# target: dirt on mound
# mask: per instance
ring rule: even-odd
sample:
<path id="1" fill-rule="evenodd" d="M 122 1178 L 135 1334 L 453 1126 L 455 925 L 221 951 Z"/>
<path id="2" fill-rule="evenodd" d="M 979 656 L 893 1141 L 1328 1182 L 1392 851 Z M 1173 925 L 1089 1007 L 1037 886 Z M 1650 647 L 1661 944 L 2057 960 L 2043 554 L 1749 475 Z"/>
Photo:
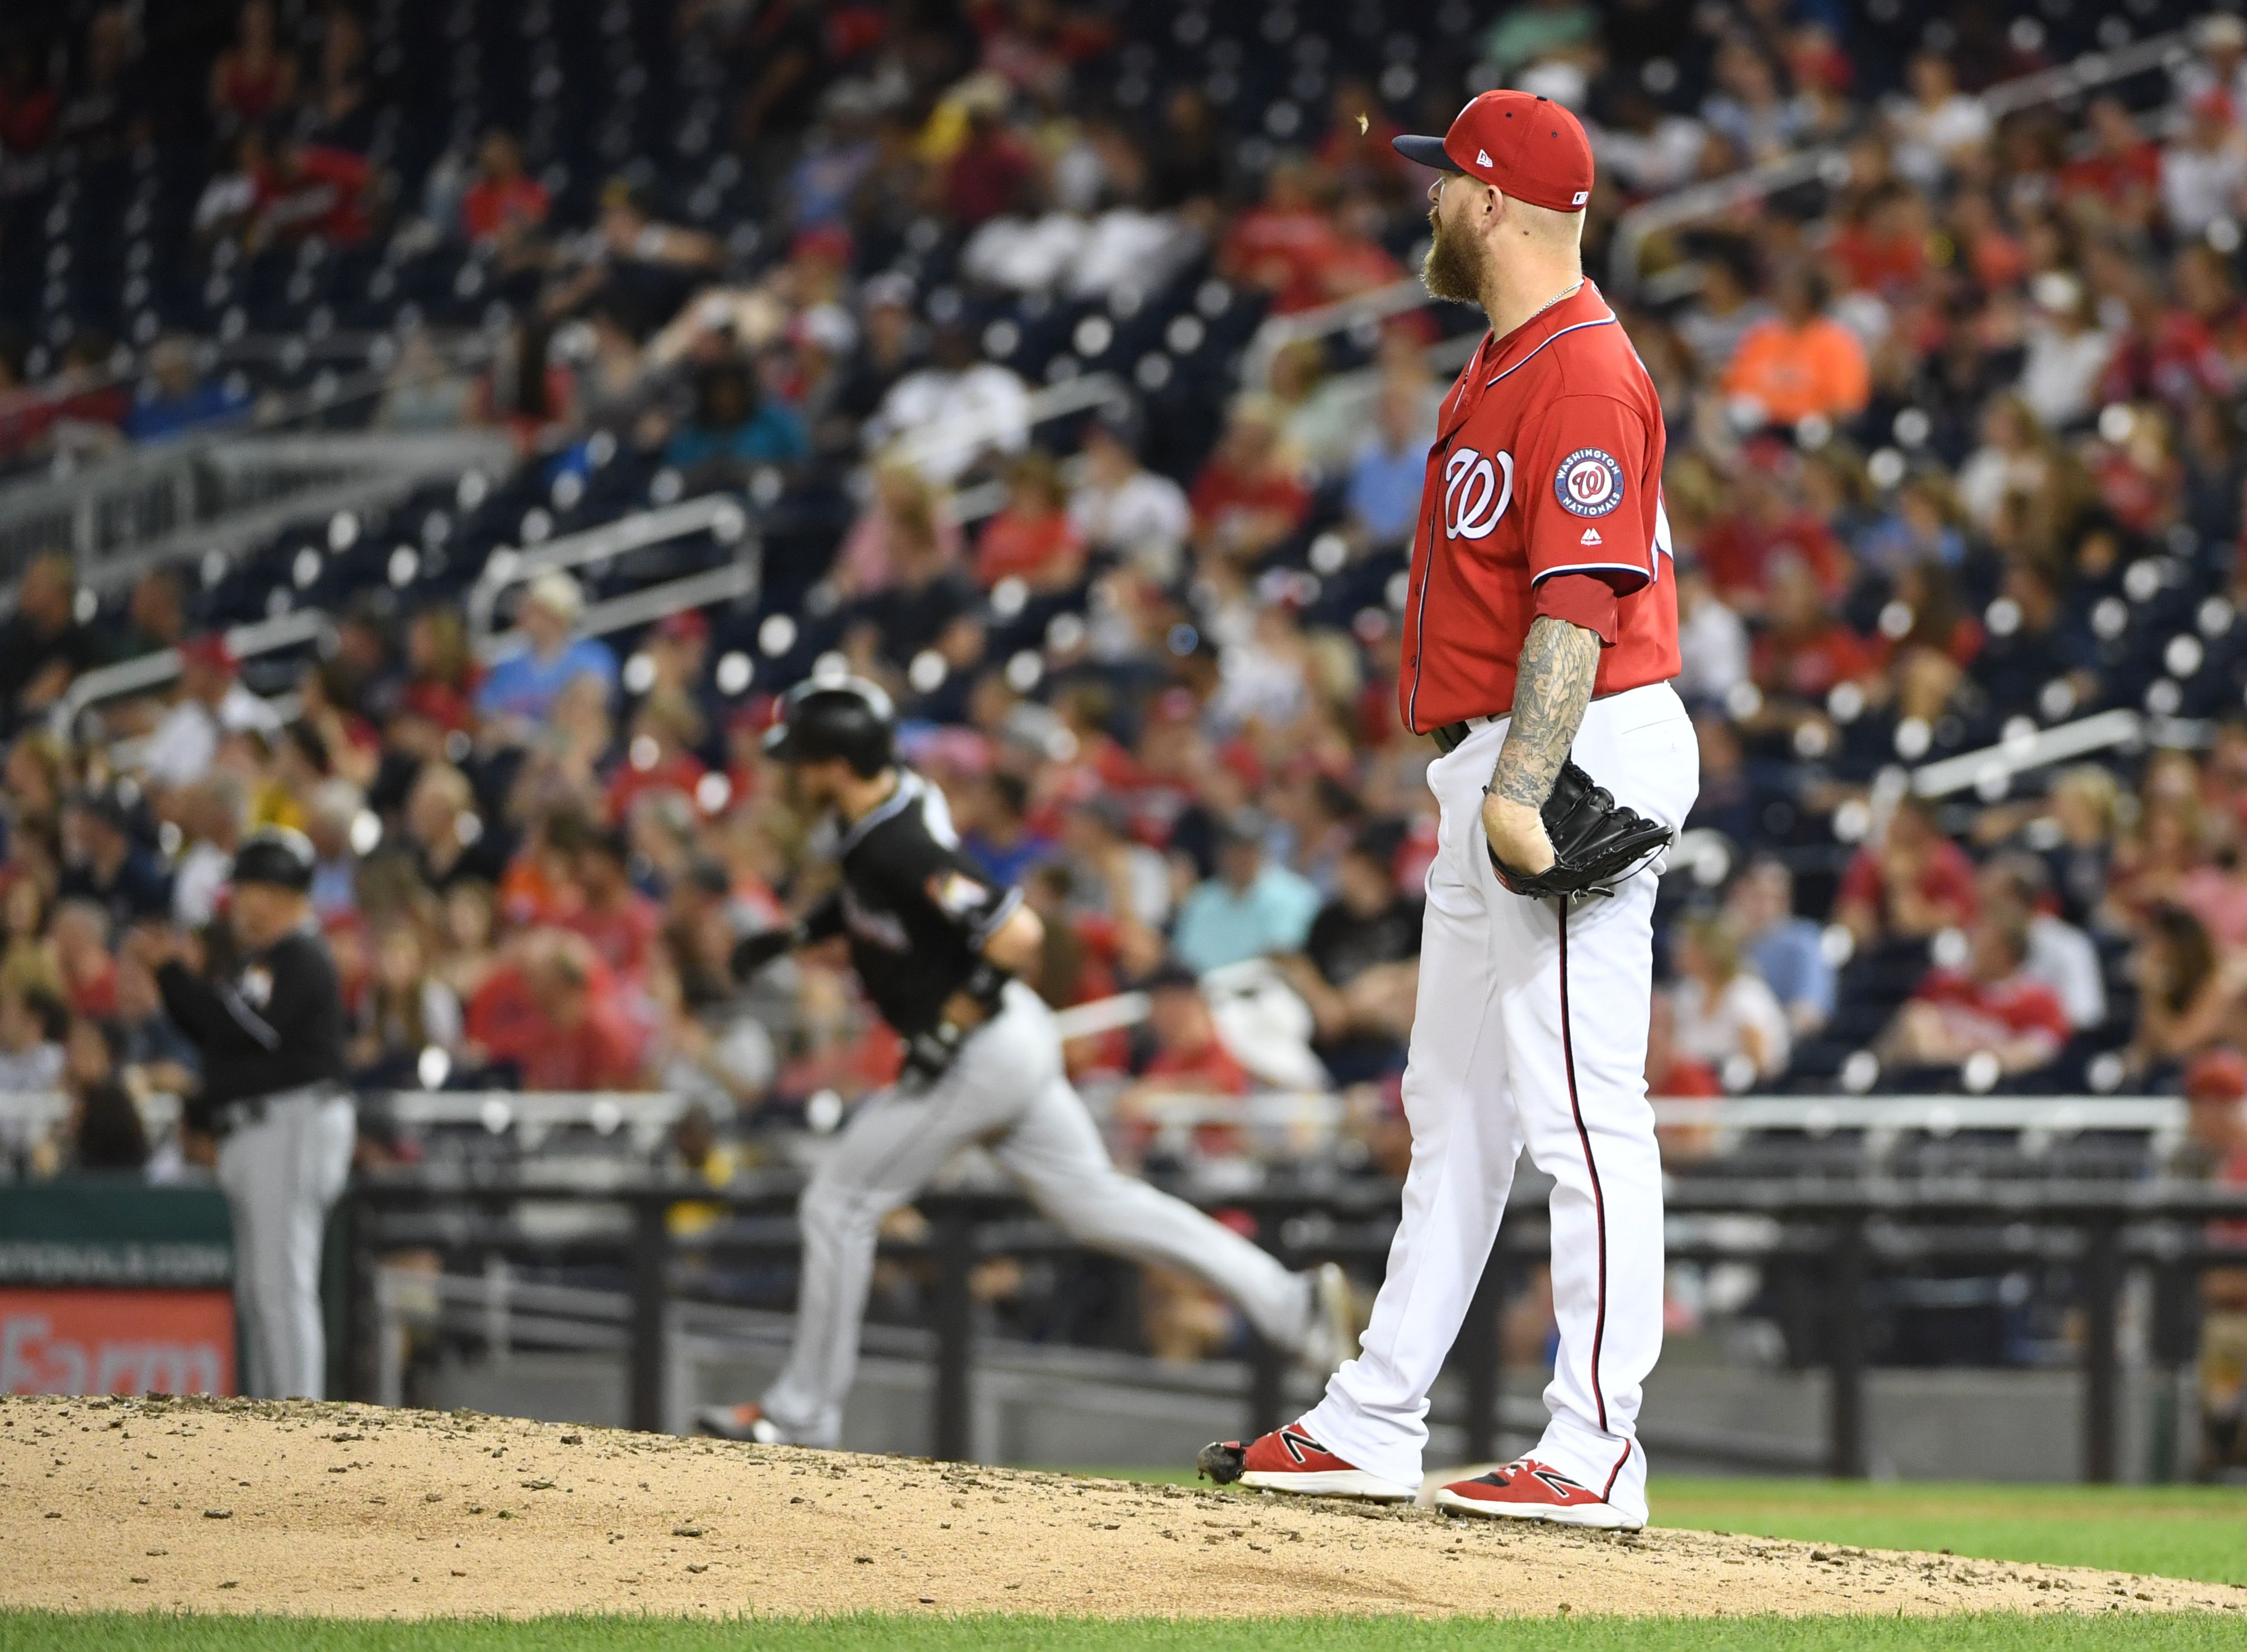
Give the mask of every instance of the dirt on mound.
<path id="1" fill-rule="evenodd" d="M 883 1457 L 687 1440 L 461 1413 L 436 1414 L 338 1403 L 8 1398 L 0 1411 L 0 1605 L 73 1610 L 168 1608 L 372 1616 L 610 1611 L 795 1614 L 866 1610 L 1215 1614 L 1356 1612 L 1693 1614 L 2209 1609 L 2247 1613 L 2247 1589 L 2093 1572 L 1662 1530 L 1614 1535 L 1450 1519 L 1433 1513 Z"/>

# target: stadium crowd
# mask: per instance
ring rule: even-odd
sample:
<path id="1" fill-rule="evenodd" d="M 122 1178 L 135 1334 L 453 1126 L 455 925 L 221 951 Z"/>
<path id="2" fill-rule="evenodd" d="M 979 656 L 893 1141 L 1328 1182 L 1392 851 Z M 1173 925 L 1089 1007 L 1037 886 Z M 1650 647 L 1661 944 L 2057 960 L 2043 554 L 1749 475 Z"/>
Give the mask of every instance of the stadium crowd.
<path id="1" fill-rule="evenodd" d="M 192 215 L 198 270 L 357 246 L 443 245 L 478 272 L 498 347 L 475 371 L 402 324 L 374 426 L 504 431 L 540 495 L 632 463 L 797 522 L 768 539 L 758 614 L 688 609 L 623 638 L 584 633 L 584 587 L 558 570 L 524 586 L 509 654 L 485 664 L 458 604 L 379 584 L 338 604 L 332 642 L 279 700 L 250 689 L 191 566 L 147 571 L 121 605 L 84 601 L 66 556 L 31 562 L 0 635 L 8 834 L 0 875 L 0 1088 L 71 1090 L 78 1164 L 144 1155 L 131 1095 L 192 1082 L 192 1056 L 156 1007 L 137 932 L 210 923 L 231 844 L 260 823 L 300 827 L 322 857 L 315 901 L 347 974 L 363 1083 L 680 1089 L 748 1141 L 884 1082 L 898 1057 L 830 958 L 738 992 L 723 971 L 728 938 L 808 899 L 807 821 L 757 751 L 775 692 L 819 661 L 885 682 L 972 854 L 1028 890 L 1050 936 L 1036 987 L 1062 1007 L 1146 989 L 1144 1023 L 1076 1040 L 1070 1061 L 1128 1157 L 1216 1165 L 1287 1150 L 1241 1100 L 1266 1089 L 1338 1092 L 1341 1162 L 1394 1170 L 1430 807 L 1393 693 L 1400 583 L 1433 415 L 1464 317 L 1409 304 L 1384 324 L 1297 337 L 1240 375 L 1246 329 L 1407 279 L 1424 236 L 1425 182 L 1387 139 L 1441 126 L 1472 85 L 1521 84 L 1579 108 L 1601 158 L 1586 265 L 1605 281 L 1619 219 L 1636 201 L 1819 144 L 1847 164 L 1649 240 L 1610 297 L 1661 387 L 1670 429 L 1666 492 L 1704 793 L 1668 882 L 1649 1087 L 1675 1096 L 1752 1089 L 2192 1089 L 2206 1151 L 2247 1177 L 2247 626 L 2241 624 L 2247 25 L 2209 15 L 2177 64 L 2079 100 L 1992 117 L 1975 93 L 2059 54 L 2038 18 L 1785 4 L 1532 3 L 1433 24 L 1461 73 L 1363 7 L 1315 38 L 1298 14 L 1007 3 L 658 8 L 661 51 L 725 68 L 715 133 L 743 215 L 704 213 L 660 159 L 620 152 L 598 180 L 555 170 L 552 125 L 479 123 L 418 166 L 386 108 L 399 8 L 244 2 L 184 119 L 214 155 Z M 168 330 L 119 379 L 92 324 L 0 347 L 0 440 L 33 457 L 162 440 L 250 413 L 254 397 Z M 26 189 L 62 156 L 148 142 L 145 18 L 104 4 L 59 34 L 0 29 L 0 175 Z M 2166 739 L 1990 792 L 1919 795 L 1910 767 L 2113 706 L 2151 713 Z M 1172 313 L 1093 413 L 1040 420 L 1040 389 L 1071 378 L 1168 295 Z M 177 646 L 177 688 L 58 718 L 82 672 Z"/>

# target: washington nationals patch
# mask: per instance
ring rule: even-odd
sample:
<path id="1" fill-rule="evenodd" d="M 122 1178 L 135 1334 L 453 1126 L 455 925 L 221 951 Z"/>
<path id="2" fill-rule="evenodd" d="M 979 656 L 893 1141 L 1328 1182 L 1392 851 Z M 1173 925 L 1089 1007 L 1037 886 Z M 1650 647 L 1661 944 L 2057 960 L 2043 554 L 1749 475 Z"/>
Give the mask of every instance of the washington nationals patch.
<path id="1" fill-rule="evenodd" d="M 1617 461 L 1602 449 L 1584 447 L 1569 454 L 1561 463 L 1555 475 L 1555 495 L 1561 505 L 1574 515 L 1588 517 L 1610 513 L 1621 502 L 1624 493 L 1624 476 Z"/>

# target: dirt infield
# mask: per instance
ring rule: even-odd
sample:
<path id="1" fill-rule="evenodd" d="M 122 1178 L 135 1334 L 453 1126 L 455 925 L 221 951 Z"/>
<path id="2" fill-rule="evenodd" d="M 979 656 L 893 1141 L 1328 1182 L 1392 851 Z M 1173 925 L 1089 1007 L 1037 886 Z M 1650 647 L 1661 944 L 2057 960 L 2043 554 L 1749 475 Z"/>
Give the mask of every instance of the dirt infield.
<path id="1" fill-rule="evenodd" d="M 1656 1530 L 1628 1536 L 1537 1529 L 1234 1493 L 546 1425 L 497 1417 L 328 1404 L 13 1399 L 0 1409 L 0 1605 L 65 1609 L 177 1608 L 367 1616 L 604 1611 L 800 1614 L 865 1609 L 1212 1614 L 1366 1611 L 1676 1614 L 2247 1609 L 2247 1589 L 2094 1572 Z"/>

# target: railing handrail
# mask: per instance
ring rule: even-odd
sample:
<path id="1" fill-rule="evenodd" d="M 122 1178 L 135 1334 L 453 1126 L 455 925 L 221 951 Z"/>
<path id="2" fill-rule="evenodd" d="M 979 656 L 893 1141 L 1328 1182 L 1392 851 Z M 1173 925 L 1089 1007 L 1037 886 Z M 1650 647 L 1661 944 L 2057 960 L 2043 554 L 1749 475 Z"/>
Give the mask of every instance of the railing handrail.
<path id="1" fill-rule="evenodd" d="M 724 543 L 736 543 L 749 529 L 749 513 L 739 499 L 730 493 L 714 492 L 669 505 L 634 510 L 596 526 L 550 540 L 526 550 L 508 544 L 494 548 L 465 602 L 472 635 L 480 638 L 488 636 L 499 598 L 505 590 L 552 570 L 564 570 L 606 557 L 707 531 Z"/>
<path id="2" fill-rule="evenodd" d="M 1911 772 L 1911 789 L 1921 797 L 1936 798 L 1973 787 L 2003 787 L 2016 775 L 2114 748 L 2147 744 L 2179 747 L 2205 746 L 2213 738 L 2213 725 L 2205 720 L 2146 715 L 2124 707 L 2110 709 L 1998 741 L 1995 745 L 1924 763 Z"/>
<path id="3" fill-rule="evenodd" d="M 85 672 L 73 681 L 58 703 L 56 713 L 65 723 L 86 706 L 154 688 L 177 678 L 182 666 L 178 649 L 168 648 Z M 315 641 L 332 628 L 328 615 L 318 610 L 297 610 L 265 621 L 230 628 L 225 634 L 229 647 L 237 659 L 245 659 Z"/>
<path id="4" fill-rule="evenodd" d="M 1937 1095 L 1753 1095 L 1649 1098 L 1658 1124 L 1753 1130 L 1922 1132 L 1941 1136 L 1982 1131 L 2039 1132 L 2063 1137 L 2086 1132 L 2175 1134 L 2189 1123 L 2189 1102 L 2180 1096 L 2086 1094 L 2036 1096 L 1959 1093 Z M 382 1090 L 362 1093 L 360 1105 L 398 1123 L 422 1126 L 479 1124 L 495 1135 L 522 1125 L 546 1130 L 583 1125 L 604 1134 L 622 1124 L 674 1122 L 691 1102 L 677 1092 L 550 1092 L 502 1090 Z M 59 1092 L 0 1092 L 0 1123 L 54 1122 L 67 1111 L 67 1098 Z M 1308 1094 L 1276 1086 L 1262 1093 L 1261 1100 L 1301 1101 Z M 149 1097 L 152 1107 L 175 1109 L 175 1097 Z"/>
<path id="5" fill-rule="evenodd" d="M 1839 171 L 1839 181 L 1847 181 L 1847 160 L 1842 145 L 1824 145 L 1746 167 L 1725 176 L 1689 184 L 1633 206 L 1618 219 L 1610 241 L 1608 279 L 1614 291 L 1628 296 L 1637 287 L 1639 250 L 1655 231 L 1713 216 L 1756 199 Z M 1975 95 L 1992 121 L 2029 107 L 2061 100 L 2095 87 L 2182 61 L 2190 51 L 2189 31 L 2170 31 L 2116 49 L 2084 52 L 2071 62 L 2000 82 Z"/>
<path id="6" fill-rule="evenodd" d="M 134 444 L 78 461 L 62 474 L 33 473 L 0 483 L 0 528 L 53 506 L 47 495 L 69 502 L 88 486 L 130 485 L 135 474 L 160 473 L 172 462 L 221 441 L 273 431 L 386 389 L 394 363 L 365 368 L 318 396 L 308 386 L 268 403 L 262 417 L 256 399 L 196 430 L 156 444 Z M 386 331 L 329 335 L 322 339 L 260 335 L 221 346 L 219 360 L 201 376 L 205 381 L 232 362 L 277 360 L 285 365 L 293 352 L 307 362 L 331 358 L 365 360 L 379 342 L 395 339 Z M 455 368 L 469 372 L 487 364 L 493 352 L 482 334 L 462 333 L 438 339 L 438 345 Z M 25 386 L 0 398 L 0 406 L 34 404 L 51 395 L 44 386 Z M 88 388 L 106 389 L 137 386 L 141 375 L 138 366 L 131 374 L 106 376 Z"/>

